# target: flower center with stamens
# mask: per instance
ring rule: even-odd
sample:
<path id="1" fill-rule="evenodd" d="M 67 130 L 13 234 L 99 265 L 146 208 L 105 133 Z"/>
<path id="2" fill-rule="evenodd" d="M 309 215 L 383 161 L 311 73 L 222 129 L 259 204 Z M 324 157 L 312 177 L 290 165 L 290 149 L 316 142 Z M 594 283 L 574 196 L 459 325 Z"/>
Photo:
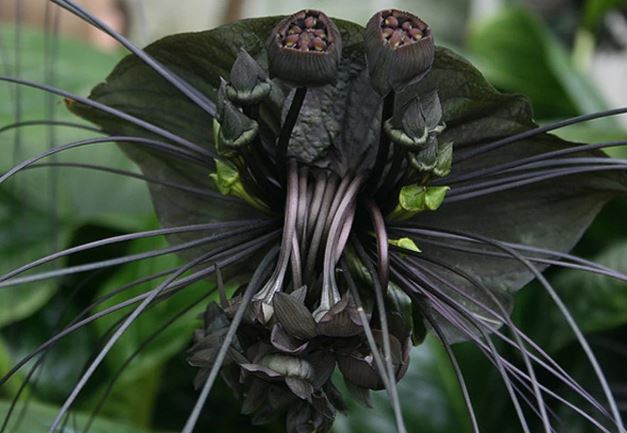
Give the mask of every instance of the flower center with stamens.
<path id="1" fill-rule="evenodd" d="M 424 36 L 426 29 L 425 23 L 415 18 L 399 12 L 390 10 L 382 14 L 380 23 L 381 33 L 384 38 L 384 41 L 394 48 L 397 48 L 414 43 L 420 40 Z"/>
<path id="2" fill-rule="evenodd" d="M 311 51 L 324 52 L 327 50 L 327 41 L 333 38 L 329 38 L 328 30 L 325 19 L 322 19 L 317 11 L 307 10 L 297 14 L 291 22 L 287 24 L 286 29 L 277 35 L 277 41 L 282 47 L 305 52 Z"/>

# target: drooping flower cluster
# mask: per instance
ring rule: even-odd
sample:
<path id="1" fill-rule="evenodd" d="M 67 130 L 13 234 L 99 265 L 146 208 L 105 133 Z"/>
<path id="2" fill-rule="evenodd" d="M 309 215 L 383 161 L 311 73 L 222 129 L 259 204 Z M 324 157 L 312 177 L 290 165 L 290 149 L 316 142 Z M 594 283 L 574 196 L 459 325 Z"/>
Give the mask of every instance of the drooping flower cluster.
<path id="1" fill-rule="evenodd" d="M 197 383 L 202 384 L 210 374 L 221 343 L 238 307 L 246 310 L 227 360 L 231 375 L 229 384 L 244 397 L 244 412 L 255 414 L 254 421 L 262 423 L 282 412 L 287 412 L 288 431 L 328 431 L 338 410 L 346 406 L 330 377 L 336 365 L 353 393 L 367 403 L 369 390 L 383 389 L 389 380 L 399 380 L 407 369 L 413 334 L 411 313 L 400 308 L 411 303 L 397 286 L 387 287 L 386 277 L 364 270 L 356 283 L 348 272 L 337 282 L 339 258 L 348 257 L 359 267 L 355 251 L 344 254 L 359 206 L 358 197 L 375 165 L 384 165 L 389 155 L 374 156 L 374 146 L 347 140 L 343 147 L 363 153 L 353 161 L 339 161 L 328 151 L 331 141 L 312 155 L 307 130 L 316 123 L 352 115 L 353 108 L 342 103 L 339 111 L 326 112 L 309 101 L 345 99 L 357 90 L 370 94 L 370 114 L 378 126 L 385 120 L 384 132 L 365 138 L 371 141 L 392 141 L 402 168 L 411 164 L 415 173 L 446 175 L 452 153 L 439 151 L 436 135 L 443 130 L 437 90 L 408 100 L 407 106 L 397 106 L 391 119 L 379 119 L 383 101 L 370 86 L 367 70 L 351 71 L 340 65 L 342 37 L 334 23 L 321 12 L 308 10 L 296 13 L 277 24 L 268 41 L 269 70 L 268 74 L 246 51 L 241 51 L 232 67 L 229 82 L 221 81 L 214 132 L 221 166 L 214 178 L 223 191 L 235 193 L 259 209 L 270 209 L 271 201 L 264 199 L 271 190 L 286 191 L 282 243 L 276 268 L 246 306 L 243 295 L 210 306 L 191 352 L 190 363 L 201 368 Z M 414 15 L 389 10 L 385 19 L 403 31 L 419 30 L 426 35 L 427 26 Z M 380 299 L 386 318 L 374 312 L 373 286 L 386 295 Z M 417 83 L 431 65 L 415 70 L 404 82 L 405 87 Z M 388 169 L 389 181 L 372 187 L 397 189 L 397 180 Z M 338 74 L 352 74 L 342 87 L 334 87 Z M 357 283 L 364 294 L 366 306 L 359 301 Z M 430 32 L 428 50 L 433 61 L 433 47 Z M 379 56 L 380 46 L 365 56 Z M 336 130 L 336 135 L 359 132 Z M 394 52 L 388 61 L 400 62 Z M 310 151 L 298 154 L 305 143 Z M 385 26 L 376 38 L 388 32 Z M 384 366 L 380 352 L 388 358 Z M 414 31 L 414 41 L 421 39 Z"/>

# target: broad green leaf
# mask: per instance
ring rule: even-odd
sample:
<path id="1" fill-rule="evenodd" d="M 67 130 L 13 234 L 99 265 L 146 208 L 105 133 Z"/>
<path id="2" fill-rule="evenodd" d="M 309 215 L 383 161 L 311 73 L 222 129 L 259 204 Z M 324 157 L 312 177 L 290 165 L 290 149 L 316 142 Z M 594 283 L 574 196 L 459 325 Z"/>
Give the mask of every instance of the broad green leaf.
<path id="1" fill-rule="evenodd" d="M 6 343 L 4 339 L 0 337 L 0 374 L 4 374 L 4 372 L 9 371 L 14 364 L 14 360 Z M 2 395 L 5 395 L 13 397 L 19 391 L 20 385 L 17 380 L 13 380 L 7 382 L 4 386 L 4 390 Z"/>
<path id="2" fill-rule="evenodd" d="M 141 181 L 114 174 L 74 167 L 36 168 L 21 172 L 1 186 L 16 194 L 32 208 L 44 212 L 55 212 L 60 224 L 70 224 L 88 221 L 97 222 L 135 229 L 139 228 L 138 221 L 143 221 L 151 210 L 146 187 Z M 119 56 L 103 53 L 84 43 L 60 37 L 54 62 L 54 81 L 49 84 L 74 93 L 83 94 L 89 89 L 90 83 L 98 82 L 117 60 Z M 97 136 L 91 132 L 65 127 L 56 127 L 52 133 L 47 126 L 29 126 L 0 133 L 0 146 L 5 150 L 0 161 L 0 171 L 4 172 L 18 162 L 43 152 L 50 147 Z M 40 163 L 63 162 L 104 165 L 111 168 L 134 171 L 134 166 L 120 151 L 114 143 L 94 145 L 71 150 L 45 159 Z M 48 119 L 77 122 L 77 118 L 68 113 L 59 102 L 59 98 L 38 90 L 21 87 L 21 121 Z M 43 54 L 46 46 L 46 36 L 43 31 L 23 27 L 21 31 L 20 64 L 20 77 L 41 83 L 43 75 Z M 16 121 L 15 85 L 2 82 L 0 86 L 0 128 Z M 15 32 L 10 25 L 3 25 L 0 34 L 3 46 L 11 57 Z M 17 134 L 19 146 L 13 146 Z"/>
<path id="3" fill-rule="evenodd" d="M 609 330 L 627 324 L 627 284 L 609 277 L 582 271 L 566 270 L 561 272 L 553 281 L 556 289 L 583 332 L 587 334 Z M 560 312 L 554 306 L 545 295 L 532 298 L 540 305 L 527 304 L 528 308 L 548 319 L 533 325 L 534 335 L 538 334 L 538 339 L 546 340 L 546 347 L 552 350 L 556 350 L 573 341 L 574 337 L 569 327 L 565 324 Z M 627 273 L 627 241 L 624 240 L 611 246 L 591 260 L 621 273 Z"/>
<path id="4" fill-rule="evenodd" d="M 34 210 L 16 197 L 4 190 L 0 189 L 0 226 L 4 227 L 0 235 L 0 273 L 2 274 L 49 253 L 54 249 L 53 240 L 56 236 L 61 244 L 67 241 L 67 229 L 56 230 L 48 217 L 43 213 Z M 45 304 L 55 292 L 56 285 L 54 281 L 44 281 L 37 283 L 0 289 L 0 328 L 29 316 Z M 50 270 L 50 266 L 37 269 L 40 270 Z"/>
<path id="5" fill-rule="evenodd" d="M 480 67 L 490 81 L 501 89 L 523 93 L 531 98 L 536 114 L 539 118 L 551 118 L 572 116 L 581 113 L 595 112 L 606 108 L 596 89 L 572 64 L 568 55 L 560 44 L 541 23 L 538 19 L 523 9 L 509 8 L 484 22 L 480 22 L 471 27 L 469 46 Z M 613 125 L 613 120 L 602 120 L 607 125 Z"/>
<path id="6" fill-rule="evenodd" d="M 18 423 L 10 422 L 6 433 L 46 433 L 60 408 L 48 405 L 35 401 L 30 401 L 24 416 L 14 416 L 14 419 L 20 419 Z M 93 433 L 150 433 L 150 431 L 113 421 L 106 418 L 96 417 L 89 431 Z M 82 413 L 72 412 L 70 416 L 70 421 L 68 424 L 67 431 L 82 431 L 87 425 L 89 418 L 89 413 Z M 0 400 L 0 418 L 4 419 L 4 414 L 6 414 L 11 402 Z"/>
<path id="7" fill-rule="evenodd" d="M 212 285 L 206 282 L 201 282 L 193 285 L 164 301 L 153 306 L 140 317 L 118 342 L 107 358 L 107 366 L 114 372 L 123 365 L 130 356 L 167 321 L 212 289 Z M 153 341 L 136 356 L 131 364 L 125 367 L 124 372 L 120 378 L 120 384 L 142 377 L 144 373 L 161 365 L 173 355 L 181 352 L 190 342 L 195 328 L 201 325 L 197 317 L 204 309 L 208 300 L 199 303 L 156 337 Z M 124 265 L 102 289 L 100 295 L 104 295 L 137 279 L 179 266 L 179 260 L 174 254 Z M 104 309 L 119 302 L 157 287 L 164 278 L 146 283 L 114 296 L 98 308 Z M 166 242 L 162 239 L 144 239 L 133 242 L 128 253 L 133 254 L 166 247 Z M 95 323 L 102 335 L 122 317 L 122 313 L 109 315 Z"/>

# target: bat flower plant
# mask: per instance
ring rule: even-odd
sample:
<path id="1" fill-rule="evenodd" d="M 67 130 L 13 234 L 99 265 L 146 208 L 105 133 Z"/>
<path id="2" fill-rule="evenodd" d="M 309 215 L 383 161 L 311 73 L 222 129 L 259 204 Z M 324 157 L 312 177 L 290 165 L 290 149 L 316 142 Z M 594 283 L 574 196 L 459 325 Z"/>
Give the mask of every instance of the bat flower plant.
<path id="1" fill-rule="evenodd" d="M 283 416 L 288 432 L 327 432 L 346 404 L 336 385 L 340 379 L 354 399 L 369 405 L 370 390 L 385 390 L 394 411 L 398 432 L 406 432 L 396 387 L 410 364 L 410 351 L 431 331 L 443 344 L 456 371 L 474 431 L 480 428 L 451 344 L 471 340 L 500 372 L 524 433 L 539 424 L 545 433 L 554 432 L 559 421 L 550 407 L 559 403 L 589 422 L 591 431 L 625 432 L 616 403 L 588 342 L 541 271 L 550 265 L 586 270 L 626 281 L 625 275 L 568 254 L 606 201 L 627 191 L 626 162 L 609 158 L 599 149 L 622 143 L 573 144 L 546 133 L 553 129 L 602 115 L 589 115 L 540 128 L 533 123 L 531 107 L 523 96 L 499 94 L 468 61 L 449 50 L 436 46 L 430 25 L 411 13 L 390 9 L 375 14 L 365 26 L 330 18 L 318 10 L 304 10 L 287 17 L 253 18 L 205 32 L 170 36 L 140 50 L 70 1 L 58 1 L 60 5 L 111 34 L 133 52 L 86 98 L 24 80 L 2 79 L 64 95 L 69 110 L 97 125 L 106 136 L 60 146 L 22 163 L 2 177 L 2 181 L 46 156 L 80 146 L 115 141 L 140 168 L 148 186 L 162 229 L 107 239 L 61 251 L 3 275 L 0 284 L 8 286 L 34 280 L 17 274 L 75 252 L 142 237 L 167 235 L 171 246 L 136 258 L 177 252 L 187 263 L 158 275 L 166 279 L 146 293 L 79 320 L 43 345 L 44 349 L 77 328 L 119 309 L 133 307 L 83 373 L 48 431 L 54 432 L 111 347 L 146 309 L 173 296 L 198 280 L 217 278 L 217 298 L 208 305 L 188 353 L 189 364 L 197 369 L 199 397 L 182 432 L 192 433 L 210 392 L 219 374 L 241 400 L 242 409 L 258 425 Z M 556 303 L 587 356 L 605 398 L 599 402 L 509 319 L 515 292 L 536 278 Z M 537 380 L 539 370 L 578 395 L 573 403 Z M 516 350 L 520 363 L 502 357 L 492 341 L 496 338 Z M 226 291 L 223 279 L 241 282 L 236 290 Z M 3 382 L 38 352 L 17 364 Z"/>

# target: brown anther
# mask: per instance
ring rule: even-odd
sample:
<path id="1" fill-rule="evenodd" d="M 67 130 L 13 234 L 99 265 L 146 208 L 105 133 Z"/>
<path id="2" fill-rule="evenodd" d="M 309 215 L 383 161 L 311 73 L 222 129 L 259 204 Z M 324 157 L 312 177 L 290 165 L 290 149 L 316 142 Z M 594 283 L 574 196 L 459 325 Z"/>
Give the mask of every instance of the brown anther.
<path id="1" fill-rule="evenodd" d="M 407 20 L 408 21 L 403 22 L 401 27 L 405 30 L 407 31 L 411 29 L 412 29 L 412 25 L 411 21 Z"/>
<path id="2" fill-rule="evenodd" d="M 317 23 L 317 19 L 316 18 L 312 16 L 309 16 L 304 20 L 304 24 L 306 28 L 313 28 L 315 27 Z"/>
<path id="3" fill-rule="evenodd" d="M 414 40 L 418 40 L 422 38 L 423 34 L 418 28 L 413 28 L 409 30 L 409 34 Z"/>
<path id="4" fill-rule="evenodd" d="M 395 49 L 399 47 L 401 44 L 403 40 L 404 32 L 397 30 L 395 30 L 389 39 L 389 43 L 391 47 Z"/>
<path id="5" fill-rule="evenodd" d="M 288 35 L 285 41 L 285 43 L 284 45 L 289 48 L 291 48 L 295 46 L 299 42 L 300 36 L 297 34 L 291 34 L 293 35 Z"/>
<path id="6" fill-rule="evenodd" d="M 302 30 L 299 26 L 293 25 L 288 32 L 289 35 L 295 34 L 299 34 L 303 31 Z"/>
<path id="7" fill-rule="evenodd" d="M 316 38 L 312 41 L 312 45 L 315 50 L 318 51 L 322 52 L 326 50 L 327 46 L 327 44 L 320 38 Z"/>
<path id="8" fill-rule="evenodd" d="M 394 31 L 392 28 L 386 27 L 384 28 L 383 28 L 381 32 L 384 38 L 388 39 L 392 35 Z"/>
<path id="9" fill-rule="evenodd" d="M 312 39 L 312 35 L 309 33 L 306 32 L 299 35 L 299 37 L 300 43 L 303 44 L 308 45 Z"/>
<path id="10" fill-rule="evenodd" d="M 393 16 L 387 16 L 389 17 L 385 18 L 384 23 L 386 26 L 393 28 L 397 28 L 399 26 L 399 22 L 397 18 Z"/>

